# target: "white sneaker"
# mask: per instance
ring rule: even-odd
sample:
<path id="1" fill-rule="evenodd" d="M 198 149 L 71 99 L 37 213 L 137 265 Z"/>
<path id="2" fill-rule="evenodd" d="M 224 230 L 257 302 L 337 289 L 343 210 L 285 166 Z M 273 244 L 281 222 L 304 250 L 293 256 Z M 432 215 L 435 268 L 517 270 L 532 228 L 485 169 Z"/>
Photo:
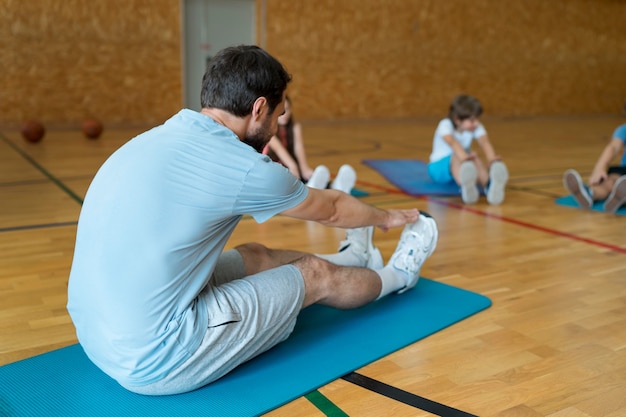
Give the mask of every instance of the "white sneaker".
<path id="1" fill-rule="evenodd" d="M 337 190 L 343 191 L 345 193 L 349 194 L 353 188 L 356 182 L 356 173 L 354 169 L 349 165 L 346 164 L 341 166 L 335 178 L 331 184 L 331 188 Z"/>
<path id="2" fill-rule="evenodd" d="M 460 175 L 461 189 L 462 199 L 464 203 L 469 204 L 473 204 L 477 202 L 479 197 L 479 192 L 476 184 L 477 178 L 477 171 L 476 167 L 473 162 L 468 161 L 461 163 L 459 177 Z"/>
<path id="3" fill-rule="evenodd" d="M 426 259 L 433 253 L 436 247 L 438 236 L 438 230 L 435 220 L 429 215 L 422 213 L 417 222 L 406 225 L 401 235 L 399 243 L 388 264 L 395 269 L 404 273 L 407 278 L 407 285 L 397 292 L 400 294 L 414 287 L 418 281 L 421 268 Z"/>
<path id="4" fill-rule="evenodd" d="M 361 260 L 360 264 L 370 269 L 374 269 L 374 270 L 383 268 L 384 264 L 382 256 L 378 248 L 373 245 L 372 240 L 374 230 L 374 226 L 368 226 L 370 227 L 365 227 L 346 230 L 346 239 L 341 242 L 338 252 L 342 252 L 348 250 L 352 252 L 357 258 Z"/>
<path id="5" fill-rule="evenodd" d="M 306 184 L 308 186 L 312 188 L 321 189 L 326 189 L 327 186 L 330 180 L 330 172 L 328 168 L 323 165 L 318 165 L 315 169 Z"/>
<path id="6" fill-rule="evenodd" d="M 489 171 L 489 187 L 487 191 L 487 200 L 489 204 L 496 205 L 501 204 L 504 199 L 505 193 L 505 187 L 509 177 L 508 169 L 504 163 L 500 161 L 494 161 L 491 165 Z"/>
<path id="7" fill-rule="evenodd" d="M 626 176 L 623 175 L 617 179 L 613 187 L 611 192 L 605 201 L 603 207 L 605 211 L 609 212 L 616 213 L 619 208 L 626 202 Z"/>
<path id="8" fill-rule="evenodd" d="M 579 206 L 585 209 L 590 209 L 593 204 L 592 198 L 584 184 L 578 172 L 572 169 L 568 169 L 564 174 L 563 178 L 563 182 L 564 186 L 577 202 Z"/>

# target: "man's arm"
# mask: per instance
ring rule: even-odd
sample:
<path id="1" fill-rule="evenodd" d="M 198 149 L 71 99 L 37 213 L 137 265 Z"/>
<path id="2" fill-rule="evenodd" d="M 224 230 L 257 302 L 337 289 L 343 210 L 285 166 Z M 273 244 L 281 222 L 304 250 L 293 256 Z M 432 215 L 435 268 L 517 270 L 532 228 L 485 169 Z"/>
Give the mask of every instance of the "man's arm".
<path id="1" fill-rule="evenodd" d="M 395 209 L 385 210 L 366 204 L 355 198 L 343 192 L 335 190 L 326 190 L 310 189 L 307 198 L 296 206 L 281 213 L 286 216 L 306 220 L 315 221 L 328 226 L 344 228 L 354 228 L 373 225 L 385 231 L 391 228 L 400 227 L 418 220 L 420 212 L 416 209 L 397 210 Z"/>

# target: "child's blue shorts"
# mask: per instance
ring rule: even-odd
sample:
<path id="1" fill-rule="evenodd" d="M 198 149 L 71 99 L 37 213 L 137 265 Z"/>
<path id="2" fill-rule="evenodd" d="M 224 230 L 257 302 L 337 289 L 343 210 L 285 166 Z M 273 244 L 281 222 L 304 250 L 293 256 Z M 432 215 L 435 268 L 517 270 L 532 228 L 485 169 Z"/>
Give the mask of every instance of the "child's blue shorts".
<path id="1" fill-rule="evenodd" d="M 428 163 L 428 173 L 432 180 L 437 183 L 442 183 L 455 182 L 450 170 L 451 162 L 451 155 L 445 157 L 434 162 Z"/>

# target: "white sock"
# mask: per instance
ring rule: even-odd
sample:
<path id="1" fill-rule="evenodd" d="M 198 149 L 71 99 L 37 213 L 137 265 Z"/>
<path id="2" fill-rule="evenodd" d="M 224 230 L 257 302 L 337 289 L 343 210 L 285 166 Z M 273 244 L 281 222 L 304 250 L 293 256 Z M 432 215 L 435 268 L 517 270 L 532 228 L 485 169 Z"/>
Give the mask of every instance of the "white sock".
<path id="1" fill-rule="evenodd" d="M 379 299 L 393 292 L 395 292 L 405 287 L 408 281 L 407 278 L 403 272 L 397 270 L 391 266 L 388 265 L 383 268 L 375 271 L 380 276 L 382 283 L 381 291 L 377 299 Z"/>
<path id="2" fill-rule="evenodd" d="M 342 266 L 358 267 L 362 267 L 366 266 L 362 264 L 362 259 L 356 256 L 352 251 L 348 250 L 343 251 L 332 254 L 314 254 L 318 257 L 328 261 L 334 264 Z"/>

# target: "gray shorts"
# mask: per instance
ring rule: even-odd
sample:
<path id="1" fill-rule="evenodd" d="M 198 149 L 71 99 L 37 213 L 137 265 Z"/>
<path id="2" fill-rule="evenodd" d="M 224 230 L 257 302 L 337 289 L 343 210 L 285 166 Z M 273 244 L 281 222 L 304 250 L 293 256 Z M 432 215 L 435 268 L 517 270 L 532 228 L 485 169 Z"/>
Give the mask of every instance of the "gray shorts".
<path id="1" fill-rule="evenodd" d="M 244 276 L 244 267 L 242 257 L 237 250 L 228 250 L 220 256 L 213 278 L 200 295 L 206 299 L 209 316 L 208 327 L 200 347 L 188 360 L 161 380 L 144 386 L 126 386 L 127 390 L 146 395 L 166 395 L 182 393 L 197 389 L 221 377 L 239 365 L 267 350 L 287 338 L 293 330 L 304 299 L 305 291 L 304 281 L 301 273 L 294 265 L 286 265 L 250 276 Z"/>

